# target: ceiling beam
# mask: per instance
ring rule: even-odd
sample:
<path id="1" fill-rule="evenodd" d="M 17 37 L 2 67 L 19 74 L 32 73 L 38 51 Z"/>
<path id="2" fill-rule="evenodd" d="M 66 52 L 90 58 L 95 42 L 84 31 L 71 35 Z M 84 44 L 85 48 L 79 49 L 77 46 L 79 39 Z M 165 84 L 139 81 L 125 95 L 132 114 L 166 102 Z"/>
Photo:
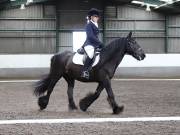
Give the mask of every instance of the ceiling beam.
<path id="1" fill-rule="evenodd" d="M 177 6 L 173 4 L 172 5 L 168 5 L 161 7 L 157 9 L 154 10 L 157 11 L 158 11 L 170 14 L 173 13 L 180 13 L 180 6 Z"/>
<path id="2" fill-rule="evenodd" d="M 7 0 L 5 1 L 9 1 L 2 4 L 0 4 L 0 9 L 4 9 L 17 7 L 21 5 L 22 4 L 26 4 L 27 0 L 21 0 L 11 1 Z M 39 3 L 52 2 L 56 0 L 33 0 L 33 3 L 30 4 L 34 4 Z"/>

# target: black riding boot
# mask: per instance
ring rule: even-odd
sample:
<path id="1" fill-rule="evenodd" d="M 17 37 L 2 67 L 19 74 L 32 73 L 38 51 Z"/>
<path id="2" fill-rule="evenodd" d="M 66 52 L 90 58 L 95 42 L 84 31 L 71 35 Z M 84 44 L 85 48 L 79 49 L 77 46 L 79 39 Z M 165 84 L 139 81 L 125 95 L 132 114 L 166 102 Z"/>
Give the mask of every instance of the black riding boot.
<path id="1" fill-rule="evenodd" d="M 89 71 L 92 64 L 92 58 L 91 60 L 88 56 L 87 58 L 84 65 L 82 70 L 81 77 L 88 79 L 89 79 Z"/>

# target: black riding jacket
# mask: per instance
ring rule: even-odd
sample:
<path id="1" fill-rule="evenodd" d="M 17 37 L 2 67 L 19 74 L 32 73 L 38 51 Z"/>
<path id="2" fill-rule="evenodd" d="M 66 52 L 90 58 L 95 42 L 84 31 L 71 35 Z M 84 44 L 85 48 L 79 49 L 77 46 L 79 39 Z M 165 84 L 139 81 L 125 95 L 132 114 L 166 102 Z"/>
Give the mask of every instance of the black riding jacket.
<path id="1" fill-rule="evenodd" d="M 94 24 L 90 21 L 86 26 L 85 28 L 87 37 L 86 36 L 86 41 L 85 41 L 83 46 L 90 45 L 94 46 L 96 48 L 102 48 L 102 43 L 99 39 L 98 37 L 99 33 L 99 29 L 97 28 L 95 24 Z"/>

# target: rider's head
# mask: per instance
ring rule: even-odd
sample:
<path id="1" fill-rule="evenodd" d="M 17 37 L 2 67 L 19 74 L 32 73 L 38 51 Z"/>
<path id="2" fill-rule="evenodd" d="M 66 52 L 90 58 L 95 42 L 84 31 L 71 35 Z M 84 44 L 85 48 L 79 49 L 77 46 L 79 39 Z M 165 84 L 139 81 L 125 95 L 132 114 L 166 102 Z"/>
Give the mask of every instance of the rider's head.
<path id="1" fill-rule="evenodd" d="M 94 22 L 98 22 L 100 15 L 99 10 L 95 8 L 91 8 L 88 12 L 88 19 L 93 21 Z"/>

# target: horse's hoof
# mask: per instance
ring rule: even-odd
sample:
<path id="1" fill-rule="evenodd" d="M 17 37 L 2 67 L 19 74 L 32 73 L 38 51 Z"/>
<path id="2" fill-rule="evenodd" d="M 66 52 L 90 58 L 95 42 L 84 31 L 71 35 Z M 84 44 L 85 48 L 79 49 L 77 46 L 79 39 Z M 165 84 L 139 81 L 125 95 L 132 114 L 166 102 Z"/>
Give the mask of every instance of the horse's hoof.
<path id="1" fill-rule="evenodd" d="M 69 110 L 77 110 L 79 108 L 75 105 L 69 105 Z"/>
<path id="2" fill-rule="evenodd" d="M 122 112 L 123 112 L 124 108 L 124 106 L 118 106 L 113 109 L 113 114 L 118 114 Z"/>
<path id="3" fill-rule="evenodd" d="M 47 98 L 48 97 L 43 97 L 45 96 L 41 97 L 40 97 L 38 101 L 38 104 L 40 108 L 40 110 L 44 110 L 47 106 L 49 101 Z"/>
<path id="4" fill-rule="evenodd" d="M 85 112 L 87 109 L 86 105 L 84 103 L 82 99 L 79 103 L 80 109 Z"/>

